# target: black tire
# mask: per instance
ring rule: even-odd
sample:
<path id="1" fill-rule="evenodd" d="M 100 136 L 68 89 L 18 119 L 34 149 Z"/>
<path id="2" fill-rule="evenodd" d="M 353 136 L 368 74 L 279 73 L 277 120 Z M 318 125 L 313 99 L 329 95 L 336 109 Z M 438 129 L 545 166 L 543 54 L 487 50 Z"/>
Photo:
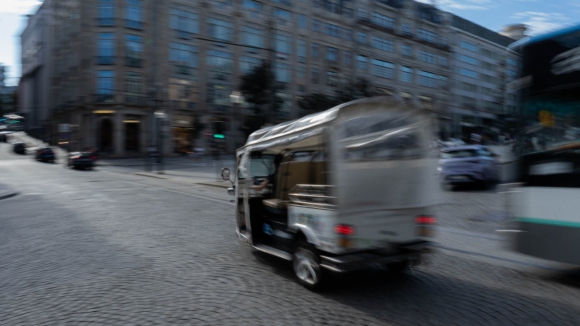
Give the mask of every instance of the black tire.
<path id="1" fill-rule="evenodd" d="M 405 271 L 409 269 L 410 265 L 411 265 L 409 260 L 407 259 L 404 260 L 387 264 L 387 266 L 390 272 L 400 274 L 398 273 L 402 273 Z"/>
<path id="2" fill-rule="evenodd" d="M 295 249 L 293 255 L 293 261 L 292 263 L 294 272 L 297 278 L 299 283 L 309 290 L 316 290 L 321 288 L 325 279 L 322 267 L 320 267 L 320 260 L 319 256 L 315 254 L 315 248 L 306 242 L 301 242 Z"/>

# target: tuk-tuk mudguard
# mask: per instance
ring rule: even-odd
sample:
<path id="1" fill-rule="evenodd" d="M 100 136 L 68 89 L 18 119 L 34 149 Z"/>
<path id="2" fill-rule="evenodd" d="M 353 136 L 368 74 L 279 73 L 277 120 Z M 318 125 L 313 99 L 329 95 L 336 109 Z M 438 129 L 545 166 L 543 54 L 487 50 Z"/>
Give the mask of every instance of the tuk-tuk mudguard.
<path id="1" fill-rule="evenodd" d="M 319 246 L 320 244 L 315 232 L 308 226 L 303 224 L 299 224 L 298 223 L 291 225 L 291 227 L 296 229 L 295 238 L 296 241 L 299 237 L 299 234 L 302 233 L 306 239 L 307 242 L 315 246 Z"/>

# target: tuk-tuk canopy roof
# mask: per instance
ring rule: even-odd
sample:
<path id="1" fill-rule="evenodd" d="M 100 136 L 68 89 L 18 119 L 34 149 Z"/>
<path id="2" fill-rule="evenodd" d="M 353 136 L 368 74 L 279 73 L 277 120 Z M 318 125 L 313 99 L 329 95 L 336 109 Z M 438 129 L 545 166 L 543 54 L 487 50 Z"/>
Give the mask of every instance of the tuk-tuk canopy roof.
<path id="1" fill-rule="evenodd" d="M 320 133 L 324 127 L 331 124 L 335 121 L 342 111 L 363 104 L 371 104 L 373 105 L 380 104 L 392 109 L 401 108 L 406 105 L 402 99 L 396 96 L 384 96 L 361 99 L 341 104 L 325 111 L 313 114 L 291 121 L 258 130 L 250 135 L 247 142 L 242 148 L 249 146 L 256 146 L 261 147 L 267 143 L 273 146 L 278 143 L 282 143 L 305 138 Z"/>

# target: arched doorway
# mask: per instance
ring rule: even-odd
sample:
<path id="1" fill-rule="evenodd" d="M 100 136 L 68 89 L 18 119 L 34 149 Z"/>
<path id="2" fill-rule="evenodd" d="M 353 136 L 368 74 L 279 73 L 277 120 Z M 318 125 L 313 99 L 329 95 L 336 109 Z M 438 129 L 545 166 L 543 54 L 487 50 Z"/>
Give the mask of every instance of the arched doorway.
<path id="1" fill-rule="evenodd" d="M 99 150 L 101 151 L 108 152 L 112 152 L 113 144 L 113 125 L 111 120 L 109 119 L 104 119 L 101 121 L 100 128 L 100 135 Z"/>

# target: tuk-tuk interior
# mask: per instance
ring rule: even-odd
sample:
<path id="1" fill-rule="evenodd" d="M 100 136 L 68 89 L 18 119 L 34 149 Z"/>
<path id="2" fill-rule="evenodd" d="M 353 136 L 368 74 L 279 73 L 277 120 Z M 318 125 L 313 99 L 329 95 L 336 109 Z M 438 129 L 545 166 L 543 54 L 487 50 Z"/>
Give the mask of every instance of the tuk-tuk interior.
<path id="1" fill-rule="evenodd" d="M 307 139 L 288 147 L 271 148 L 264 152 L 258 151 L 250 153 L 250 173 L 252 177 L 252 185 L 259 185 L 275 171 L 274 160 L 277 154 L 282 156 L 276 175 L 275 187 L 268 185 L 268 190 L 259 196 L 249 198 L 249 206 L 253 245 L 264 244 L 282 250 L 290 250 L 292 246 L 292 236 L 286 235 L 289 230 L 288 219 L 288 206 L 291 202 L 290 191 L 298 185 L 321 186 L 329 186 L 329 171 L 324 148 L 320 142 L 320 137 L 312 137 L 317 139 Z M 311 146 L 318 142 L 319 146 Z M 241 204 L 244 198 L 239 198 Z M 278 235 L 273 237 L 273 233 Z"/>

